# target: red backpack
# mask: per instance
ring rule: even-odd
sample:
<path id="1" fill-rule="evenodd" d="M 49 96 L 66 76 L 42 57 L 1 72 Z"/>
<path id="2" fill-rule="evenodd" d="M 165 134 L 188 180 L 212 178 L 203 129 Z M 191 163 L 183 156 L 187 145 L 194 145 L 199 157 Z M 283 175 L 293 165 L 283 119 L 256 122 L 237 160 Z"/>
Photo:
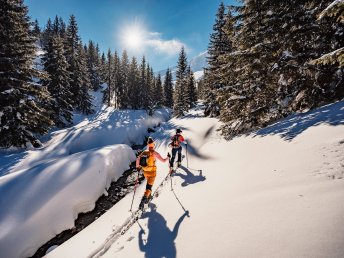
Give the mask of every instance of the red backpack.
<path id="1" fill-rule="evenodd" d="M 172 148 L 176 148 L 180 147 L 180 144 L 179 135 L 175 134 L 177 135 L 173 136 L 171 143 L 168 145 L 171 146 Z"/>

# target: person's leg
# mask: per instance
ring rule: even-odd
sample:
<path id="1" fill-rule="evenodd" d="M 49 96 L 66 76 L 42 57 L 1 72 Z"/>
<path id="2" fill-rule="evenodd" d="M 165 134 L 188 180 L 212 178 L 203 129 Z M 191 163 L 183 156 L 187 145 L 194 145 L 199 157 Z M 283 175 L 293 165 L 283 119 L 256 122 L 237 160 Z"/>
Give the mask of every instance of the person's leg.
<path id="1" fill-rule="evenodd" d="M 145 191 L 144 195 L 148 198 L 149 198 L 152 192 L 152 187 L 154 183 L 156 177 L 156 173 L 153 174 L 155 175 L 151 175 L 147 177 L 146 191 Z"/>
<path id="2" fill-rule="evenodd" d="M 173 167 L 173 165 L 177 151 L 177 148 L 172 148 L 172 156 L 170 162 L 170 167 Z"/>
<path id="3" fill-rule="evenodd" d="M 177 162 L 180 163 L 181 161 L 181 155 L 182 149 L 181 145 L 178 149 L 177 147 L 178 154 L 178 158 Z"/>

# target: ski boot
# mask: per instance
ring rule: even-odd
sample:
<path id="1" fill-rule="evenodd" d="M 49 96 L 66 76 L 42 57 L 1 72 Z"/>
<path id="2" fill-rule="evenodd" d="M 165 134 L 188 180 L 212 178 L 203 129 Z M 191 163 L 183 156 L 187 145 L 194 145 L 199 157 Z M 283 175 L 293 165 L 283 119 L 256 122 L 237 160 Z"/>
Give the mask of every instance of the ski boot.
<path id="1" fill-rule="evenodd" d="M 177 163 L 177 164 L 178 169 L 181 165 L 181 162 L 179 160 Z"/>
<path id="2" fill-rule="evenodd" d="M 143 211 L 145 208 L 145 204 L 149 203 L 148 202 L 148 198 L 145 196 L 143 196 L 139 205 L 139 209 Z"/>

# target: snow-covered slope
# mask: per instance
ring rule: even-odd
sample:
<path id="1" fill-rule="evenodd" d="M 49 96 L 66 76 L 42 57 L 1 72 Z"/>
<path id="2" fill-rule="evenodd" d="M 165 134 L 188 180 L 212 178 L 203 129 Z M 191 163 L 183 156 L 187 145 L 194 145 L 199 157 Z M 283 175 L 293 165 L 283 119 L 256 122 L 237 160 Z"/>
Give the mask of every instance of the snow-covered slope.
<path id="1" fill-rule="evenodd" d="M 206 59 L 208 55 L 208 52 L 206 51 L 202 53 L 201 53 L 197 56 L 191 59 L 189 63 L 191 69 L 194 73 L 195 80 L 197 81 L 202 78 L 203 74 L 203 70 L 206 66 L 207 68 L 207 61 Z M 176 76 L 177 66 L 175 66 L 171 68 L 170 69 L 172 73 L 172 78 L 174 82 L 176 80 Z M 160 71 L 159 71 L 155 74 L 160 74 L 162 78 L 162 82 L 164 80 L 165 76 L 167 70 L 162 70 Z"/>
<path id="2" fill-rule="evenodd" d="M 14 152 L 8 151 L 0 153 L 0 163 L 2 176 L 0 182 L 0 257 L 9 258 L 27 257 L 33 255 L 38 248 L 47 241 L 62 231 L 73 227 L 78 213 L 92 210 L 96 201 L 108 188 L 111 182 L 118 179 L 135 159 L 135 153 L 128 145 L 136 143 L 142 143 L 149 127 L 154 127 L 169 119 L 169 110 L 157 110 L 153 116 L 148 116 L 146 111 L 113 110 L 113 108 L 99 109 L 95 115 L 87 118 L 79 115 L 74 117 L 79 123 L 73 127 L 53 132 L 43 148 L 39 150 L 30 150 L 23 152 Z"/>
<path id="3" fill-rule="evenodd" d="M 250 135 L 236 138 L 228 142 L 224 141 L 216 130 L 219 124 L 216 119 L 202 117 L 200 110 L 194 110 L 184 119 L 172 119 L 152 136 L 158 140 L 158 150 L 164 157 L 168 150 L 166 145 L 168 136 L 173 134 L 175 128 L 182 128 L 189 147 L 183 150 L 186 157 L 172 180 L 173 192 L 169 181 L 163 190 L 150 206 L 150 210 L 139 221 L 143 230 L 136 224 L 115 242 L 113 233 L 130 215 L 129 208 L 133 195 L 128 195 L 91 225 L 50 253 L 45 257 L 98 257 L 97 253 L 104 257 L 336 257 L 344 257 L 343 234 L 344 199 L 344 102 L 339 102 L 305 114 L 295 115 Z M 153 191 L 168 171 L 167 165 L 158 163 L 158 175 Z M 134 205 L 138 205 L 139 200 L 143 193 L 145 186 L 141 185 L 136 192 Z M 189 213 L 189 218 L 184 211 L 182 205 Z"/>

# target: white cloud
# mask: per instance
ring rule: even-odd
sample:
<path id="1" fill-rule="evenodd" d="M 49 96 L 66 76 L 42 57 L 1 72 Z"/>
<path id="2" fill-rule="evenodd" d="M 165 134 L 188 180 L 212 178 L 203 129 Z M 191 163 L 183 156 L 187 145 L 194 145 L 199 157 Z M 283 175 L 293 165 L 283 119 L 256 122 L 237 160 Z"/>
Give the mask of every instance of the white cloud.
<path id="1" fill-rule="evenodd" d="M 150 39 L 146 41 L 145 40 L 146 45 L 153 48 L 156 51 L 160 53 L 168 54 L 169 55 L 173 55 L 178 54 L 181 48 L 184 44 L 181 41 L 177 40 L 165 40 L 165 41 L 161 39 Z"/>

